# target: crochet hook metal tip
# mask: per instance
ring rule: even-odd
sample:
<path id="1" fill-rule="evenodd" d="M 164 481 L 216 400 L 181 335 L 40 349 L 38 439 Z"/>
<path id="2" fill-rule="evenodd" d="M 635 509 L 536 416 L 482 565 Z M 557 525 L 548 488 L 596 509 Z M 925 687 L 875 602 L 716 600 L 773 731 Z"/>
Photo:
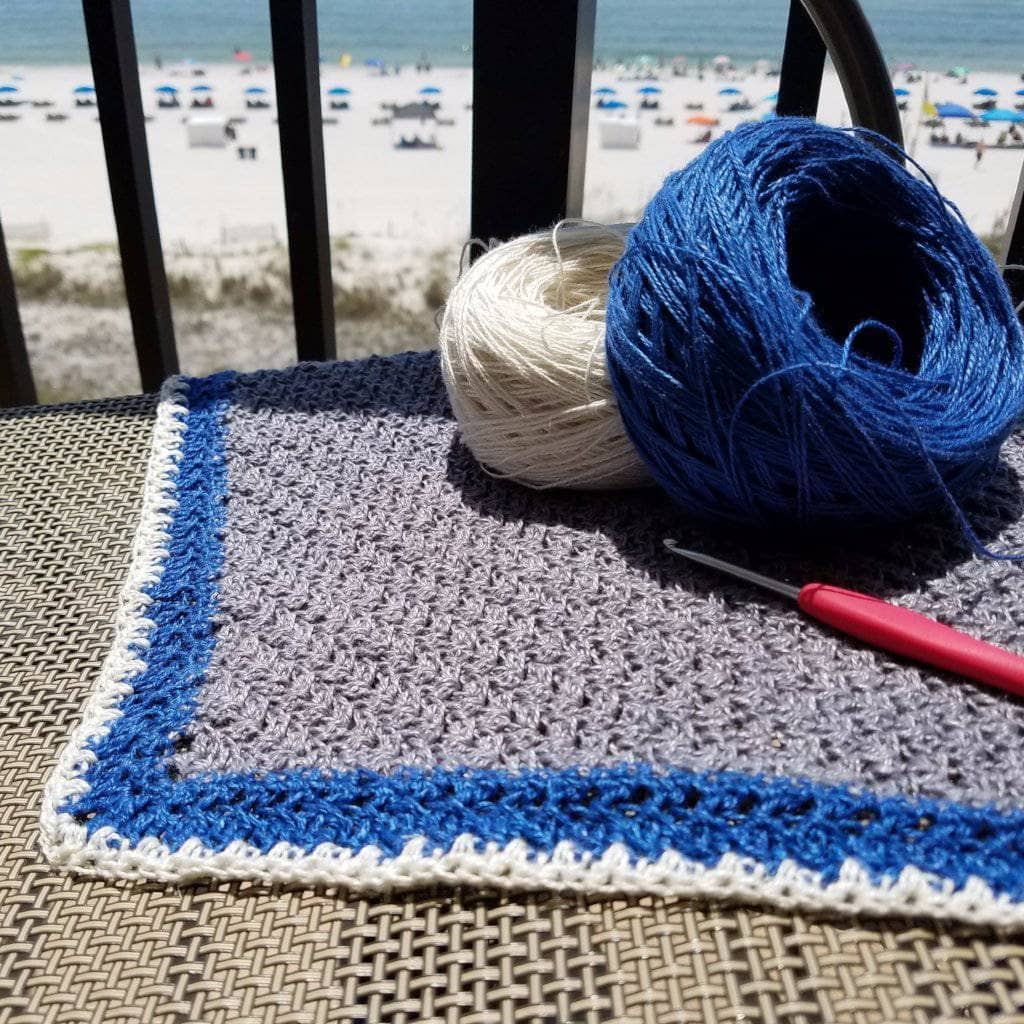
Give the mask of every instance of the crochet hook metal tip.
<path id="1" fill-rule="evenodd" d="M 663 542 L 665 547 L 675 554 L 692 561 L 728 574 L 779 594 L 795 601 L 799 600 L 800 588 L 752 571 L 703 553 L 680 547 L 674 539 L 666 538 Z"/>
<path id="2" fill-rule="evenodd" d="M 803 613 L 849 636 L 882 650 L 970 678 L 1024 698 L 1024 657 L 970 636 L 911 610 L 868 595 L 817 582 L 796 587 L 737 566 L 712 556 L 680 547 L 668 537 L 663 544 L 672 553 L 793 599 Z"/>

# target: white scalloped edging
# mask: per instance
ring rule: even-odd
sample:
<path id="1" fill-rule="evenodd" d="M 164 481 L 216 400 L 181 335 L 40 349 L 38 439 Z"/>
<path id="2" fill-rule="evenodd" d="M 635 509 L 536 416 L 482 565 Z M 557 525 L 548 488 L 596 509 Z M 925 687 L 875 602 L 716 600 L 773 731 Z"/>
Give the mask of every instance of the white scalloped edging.
<path id="1" fill-rule="evenodd" d="M 141 516 L 116 617 L 114 641 L 78 727 L 74 731 L 44 791 L 40 820 L 42 850 L 50 862 L 83 874 L 126 879 L 147 879 L 180 884 L 206 879 L 252 879 L 260 882 L 344 887 L 354 891 L 384 891 L 442 884 L 511 889 L 550 889 L 601 894 L 651 894 L 665 896 L 694 896 L 772 904 L 782 908 L 818 909 L 867 914 L 910 914 L 1015 928 L 1024 927 L 1024 904 L 996 894 L 978 877 L 957 890 L 953 882 L 907 866 L 898 877 L 874 880 L 856 860 L 846 860 L 836 881 L 827 884 L 818 873 L 787 860 L 773 873 L 754 860 L 727 853 L 713 867 L 692 861 L 670 850 L 655 861 L 633 860 L 624 846 L 614 845 L 599 856 L 581 852 L 565 841 L 549 853 L 532 851 L 523 840 L 484 845 L 472 835 L 461 835 L 447 851 L 431 850 L 427 838 L 412 838 L 399 856 L 387 857 L 373 846 L 356 851 L 325 843 L 310 851 L 282 842 L 265 854 L 241 840 L 216 851 L 193 839 L 172 851 L 156 837 L 147 837 L 134 846 L 110 828 L 92 834 L 69 813 L 56 810 L 88 790 L 84 775 L 96 757 L 89 744 L 107 735 L 122 698 L 132 692 L 131 682 L 145 667 L 144 654 L 152 621 L 145 616 L 150 600 L 143 591 L 159 579 L 167 552 L 168 528 L 175 508 L 174 477 L 187 420 L 187 382 L 179 377 L 168 380 L 162 388 L 145 485 Z"/>

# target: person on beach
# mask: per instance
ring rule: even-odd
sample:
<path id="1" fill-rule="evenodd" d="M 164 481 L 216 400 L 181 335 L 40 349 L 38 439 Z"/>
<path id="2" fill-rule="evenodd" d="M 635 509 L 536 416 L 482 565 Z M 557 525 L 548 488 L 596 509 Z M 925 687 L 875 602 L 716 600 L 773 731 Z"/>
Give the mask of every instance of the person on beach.
<path id="1" fill-rule="evenodd" d="M 975 170 L 979 167 L 985 152 L 986 146 L 983 140 L 978 140 L 975 147 Z"/>

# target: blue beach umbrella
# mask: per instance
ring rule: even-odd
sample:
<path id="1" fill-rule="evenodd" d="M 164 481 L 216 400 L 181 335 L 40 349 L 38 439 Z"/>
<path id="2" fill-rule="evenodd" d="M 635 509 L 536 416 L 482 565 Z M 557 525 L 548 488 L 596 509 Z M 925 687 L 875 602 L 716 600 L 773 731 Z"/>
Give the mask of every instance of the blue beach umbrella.
<path id="1" fill-rule="evenodd" d="M 618 91 L 611 87 L 603 86 L 598 88 L 594 89 L 593 94 L 598 96 L 615 95 Z"/>
<path id="2" fill-rule="evenodd" d="M 244 92 L 247 95 L 262 95 L 267 93 L 266 87 L 252 86 L 245 89 Z"/>
<path id="3" fill-rule="evenodd" d="M 989 87 L 981 87 L 974 90 L 974 95 L 984 97 L 994 97 L 998 96 L 998 91 Z"/>
<path id="4" fill-rule="evenodd" d="M 191 91 L 194 93 L 207 93 L 212 91 L 212 86 L 205 84 L 200 84 L 192 87 Z"/>
<path id="5" fill-rule="evenodd" d="M 176 86 L 168 84 L 164 84 L 155 88 L 155 92 L 165 94 L 175 94 L 179 91 Z"/>
<path id="6" fill-rule="evenodd" d="M 380 68 L 384 67 L 384 61 L 378 57 L 372 57 L 365 60 L 364 65 L 370 67 Z"/>
<path id="7" fill-rule="evenodd" d="M 779 95 L 777 91 L 764 97 L 763 102 L 776 102 Z"/>
<path id="8" fill-rule="evenodd" d="M 348 88 L 340 86 L 335 86 L 328 90 L 328 95 L 336 96 L 347 95 L 351 95 L 351 91 Z"/>
<path id="9" fill-rule="evenodd" d="M 650 85 L 642 87 L 637 90 L 640 95 L 650 95 L 661 94 L 663 90 L 659 87 Z"/>
<path id="10" fill-rule="evenodd" d="M 963 118 L 968 119 L 975 116 L 973 112 L 967 108 L 961 105 L 952 103 L 940 103 L 936 105 L 936 112 L 939 117 L 946 118 Z"/>
<path id="11" fill-rule="evenodd" d="M 84 85 L 84 84 L 76 87 L 72 90 L 73 94 L 81 95 L 86 94 L 92 94 L 96 91 L 92 85 Z"/>
<path id="12" fill-rule="evenodd" d="M 905 88 L 900 87 L 893 90 L 895 96 L 900 97 L 909 97 L 911 94 L 909 90 Z"/>
<path id="13" fill-rule="evenodd" d="M 990 123 L 997 122 L 1012 123 L 1016 124 L 1020 123 L 1024 123 L 1024 113 L 1006 109 L 993 109 L 982 114 L 981 119 L 986 122 Z"/>
<path id="14" fill-rule="evenodd" d="M 425 86 L 419 90 L 419 95 L 439 95 L 443 91 L 439 88 L 434 86 Z"/>
<path id="15" fill-rule="evenodd" d="M 740 89 L 733 87 L 726 87 L 719 90 L 718 95 L 721 96 L 736 96 L 742 94 Z"/>
<path id="16" fill-rule="evenodd" d="M 1024 97 L 1024 89 L 1020 89 L 1015 92 L 1016 96 L 1020 97 Z"/>
<path id="17" fill-rule="evenodd" d="M 625 102 L 618 100 L 612 100 L 607 102 L 603 105 L 603 109 L 623 109 L 628 106 Z"/>
<path id="18" fill-rule="evenodd" d="M 5 94 L 10 94 L 19 92 L 18 87 L 12 85 L 8 85 L 0 85 L 0 93 Z"/>

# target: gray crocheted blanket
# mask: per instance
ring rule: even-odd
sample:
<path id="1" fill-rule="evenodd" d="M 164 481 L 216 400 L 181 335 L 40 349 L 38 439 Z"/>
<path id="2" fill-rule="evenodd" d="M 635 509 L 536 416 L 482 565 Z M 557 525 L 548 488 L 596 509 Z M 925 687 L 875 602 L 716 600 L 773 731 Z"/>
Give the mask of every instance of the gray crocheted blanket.
<path id="1" fill-rule="evenodd" d="M 49 786 L 41 826 L 49 857 L 83 871 L 179 880 L 206 875 L 283 879 L 366 888 L 448 882 L 707 895 L 847 910 L 915 912 L 1008 924 L 1024 923 L 1024 702 L 905 663 L 828 632 L 774 597 L 707 573 L 664 552 L 666 536 L 792 581 L 819 579 L 883 595 L 1009 648 L 1023 650 L 1024 592 L 1018 568 L 972 557 L 953 524 L 932 522 L 833 549 L 700 532 L 654 490 L 604 494 L 534 492 L 487 475 L 459 442 L 433 353 L 169 382 L 162 399 L 141 522 L 113 648 L 86 714 Z M 1020 487 L 1024 447 L 1014 438 L 996 477 L 968 514 L 979 533 L 997 547 L 1024 550 Z"/>

